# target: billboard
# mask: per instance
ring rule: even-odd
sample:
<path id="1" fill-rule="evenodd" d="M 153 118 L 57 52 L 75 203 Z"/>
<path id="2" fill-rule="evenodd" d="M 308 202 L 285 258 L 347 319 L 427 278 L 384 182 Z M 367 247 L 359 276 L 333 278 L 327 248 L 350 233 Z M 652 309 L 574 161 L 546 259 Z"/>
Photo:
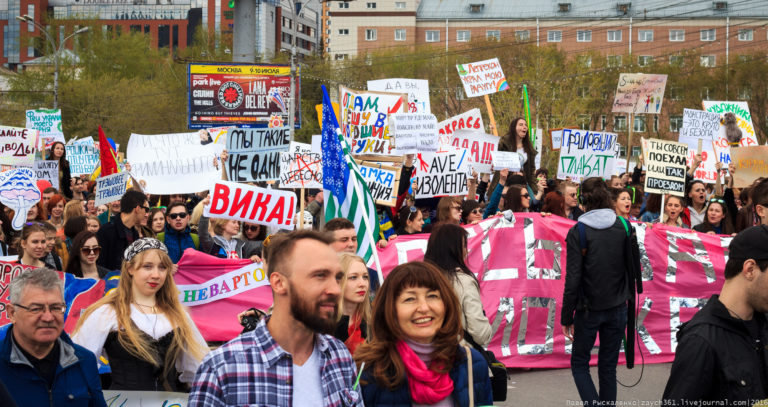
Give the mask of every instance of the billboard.
<path id="1" fill-rule="evenodd" d="M 239 127 L 281 127 L 287 125 L 290 99 L 290 66 L 284 65 L 219 64 L 188 64 L 188 128 L 193 129 L 235 125 Z M 300 77 L 297 72 L 296 81 L 296 90 L 295 127 L 300 128 Z"/>

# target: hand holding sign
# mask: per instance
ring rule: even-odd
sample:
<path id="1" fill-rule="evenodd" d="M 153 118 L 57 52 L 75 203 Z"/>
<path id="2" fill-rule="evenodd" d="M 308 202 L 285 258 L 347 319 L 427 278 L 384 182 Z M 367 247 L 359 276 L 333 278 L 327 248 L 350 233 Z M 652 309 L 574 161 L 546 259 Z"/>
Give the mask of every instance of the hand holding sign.
<path id="1" fill-rule="evenodd" d="M 502 151 L 496 151 L 492 153 L 492 165 L 494 169 L 508 169 L 513 172 L 521 171 L 520 155 L 516 152 Z"/>
<path id="2" fill-rule="evenodd" d="M 28 168 L 18 168 L 0 173 L 0 202 L 14 210 L 15 214 L 12 220 L 12 227 L 16 230 L 21 230 L 26 220 L 27 211 L 40 200 L 40 192 L 36 186 L 36 179 L 32 170 Z"/>
<path id="3" fill-rule="evenodd" d="M 397 154 L 410 154 L 418 152 L 434 152 L 438 150 L 438 136 L 437 121 L 435 116 L 431 114 L 401 113 L 395 113 L 390 116 L 390 129 L 394 135 Z"/>

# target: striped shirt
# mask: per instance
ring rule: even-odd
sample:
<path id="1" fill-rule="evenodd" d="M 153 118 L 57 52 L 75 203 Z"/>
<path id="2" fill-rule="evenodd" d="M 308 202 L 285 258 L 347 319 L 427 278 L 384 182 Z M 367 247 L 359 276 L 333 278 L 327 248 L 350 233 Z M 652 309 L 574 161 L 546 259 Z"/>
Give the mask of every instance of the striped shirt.
<path id="1" fill-rule="evenodd" d="M 292 406 L 293 382 L 293 362 L 292 355 L 284 350 L 272 337 L 266 326 L 269 316 L 260 322 L 255 330 L 241 335 L 208 354 L 201 363 L 193 382 L 188 404 L 189 407 L 211 407 L 248 405 L 269 406 Z M 319 349 L 321 356 L 322 405 L 327 407 L 346 406 L 363 406 L 363 402 L 358 392 L 352 390 L 356 375 L 356 368 L 349 352 L 343 343 L 329 335 L 315 334 L 315 346 Z"/>

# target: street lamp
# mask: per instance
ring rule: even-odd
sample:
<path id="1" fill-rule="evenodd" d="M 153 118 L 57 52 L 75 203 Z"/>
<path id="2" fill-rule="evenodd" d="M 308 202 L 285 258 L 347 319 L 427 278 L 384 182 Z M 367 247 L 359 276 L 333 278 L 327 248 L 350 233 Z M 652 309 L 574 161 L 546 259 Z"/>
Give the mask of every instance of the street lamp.
<path id="1" fill-rule="evenodd" d="M 52 36 L 47 32 L 46 28 L 37 22 L 29 15 L 20 15 L 15 18 L 20 21 L 33 24 L 36 27 L 43 33 L 54 51 L 54 62 L 55 66 L 54 77 L 54 103 L 53 108 L 58 109 L 58 86 L 59 66 L 60 54 L 67 40 L 75 36 L 89 31 L 89 27 L 84 27 L 77 30 L 73 33 L 63 39 L 58 46 Z"/>

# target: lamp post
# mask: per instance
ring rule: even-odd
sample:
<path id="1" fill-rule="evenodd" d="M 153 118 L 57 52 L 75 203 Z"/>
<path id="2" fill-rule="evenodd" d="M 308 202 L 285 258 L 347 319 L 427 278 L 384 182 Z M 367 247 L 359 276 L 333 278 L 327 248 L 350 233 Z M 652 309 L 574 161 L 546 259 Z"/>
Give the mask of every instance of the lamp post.
<path id="1" fill-rule="evenodd" d="M 39 29 L 45 36 L 54 51 L 54 103 L 53 108 L 58 109 L 58 86 L 59 68 L 60 54 L 67 40 L 75 36 L 89 31 L 89 27 L 83 27 L 63 39 L 58 46 L 52 36 L 47 32 L 46 28 L 37 22 L 29 15 L 16 16 L 15 18 L 23 22 L 30 23 Z"/>
<path id="2" fill-rule="evenodd" d="M 296 31 L 297 21 L 299 17 L 297 5 L 299 9 L 303 9 L 305 5 L 309 4 L 314 0 L 309 0 L 304 3 L 300 1 L 293 2 L 292 0 L 288 0 L 289 5 L 290 5 L 294 20 L 291 30 L 291 38 L 290 43 L 291 47 L 290 52 L 290 61 L 291 65 L 290 72 L 290 85 L 291 91 L 290 98 L 291 102 L 289 106 L 289 122 L 292 129 L 292 135 L 295 128 L 295 101 L 294 99 L 296 95 L 296 58 L 297 54 L 296 43 Z M 322 4 L 323 0 L 317 0 Z M 317 20 L 316 23 L 320 23 Z"/>

